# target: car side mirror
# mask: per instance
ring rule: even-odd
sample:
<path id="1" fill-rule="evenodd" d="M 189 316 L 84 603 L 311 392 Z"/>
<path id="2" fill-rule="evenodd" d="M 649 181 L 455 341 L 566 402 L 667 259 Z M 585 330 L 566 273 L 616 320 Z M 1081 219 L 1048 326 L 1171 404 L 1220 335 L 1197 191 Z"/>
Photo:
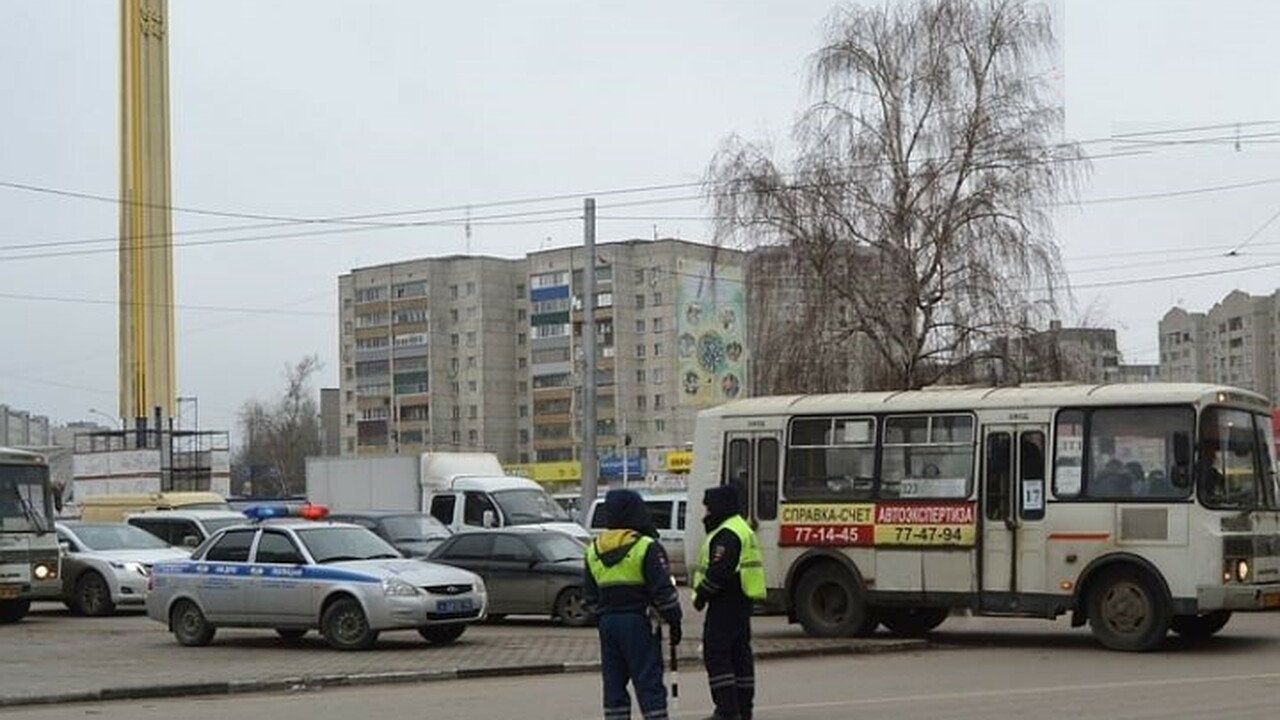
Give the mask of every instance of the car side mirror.
<path id="1" fill-rule="evenodd" d="M 492 528 L 496 526 L 496 515 L 493 510 L 484 510 L 482 517 L 482 526 L 485 528 Z"/>
<path id="2" fill-rule="evenodd" d="M 182 546 L 188 549 L 195 549 L 200 543 L 199 538 L 193 535 L 188 535 L 183 537 L 182 542 Z"/>
<path id="3" fill-rule="evenodd" d="M 71 551 L 71 547 L 69 542 L 65 540 L 62 540 L 58 542 L 60 550 L 64 553 L 67 553 Z"/>

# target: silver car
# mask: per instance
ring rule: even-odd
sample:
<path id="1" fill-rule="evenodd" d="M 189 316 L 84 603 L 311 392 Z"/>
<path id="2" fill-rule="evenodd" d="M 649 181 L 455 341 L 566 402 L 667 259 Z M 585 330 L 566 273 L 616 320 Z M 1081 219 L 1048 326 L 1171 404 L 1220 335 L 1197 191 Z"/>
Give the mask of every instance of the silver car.
<path id="1" fill-rule="evenodd" d="M 397 550 L 365 528 L 349 524 L 290 519 L 227 528 L 216 533 L 193 552 L 189 561 L 154 565 L 146 605 L 150 618 L 167 624 L 180 645 L 201 646 L 210 643 L 218 627 L 272 627 L 284 639 L 298 638 L 317 628 L 330 645 L 338 649 L 355 650 L 370 648 L 382 630 L 415 629 L 430 643 L 445 644 L 456 640 L 470 623 L 484 619 L 488 595 L 481 577 L 465 570 L 403 557 Z"/>
<path id="2" fill-rule="evenodd" d="M 111 615 L 118 605 L 143 605 L 150 569 L 156 563 L 187 559 L 189 551 L 173 547 L 144 530 L 121 523 L 62 522 L 55 525 L 63 556 L 63 602 L 76 613 L 92 616 Z"/>

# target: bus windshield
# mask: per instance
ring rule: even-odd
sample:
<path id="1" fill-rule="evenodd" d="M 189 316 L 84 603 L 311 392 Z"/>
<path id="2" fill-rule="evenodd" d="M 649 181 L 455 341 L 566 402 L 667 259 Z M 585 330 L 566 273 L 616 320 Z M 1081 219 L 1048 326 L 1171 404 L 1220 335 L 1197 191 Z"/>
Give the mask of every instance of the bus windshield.
<path id="1" fill-rule="evenodd" d="M 53 515 L 48 488 L 49 480 L 48 468 L 40 465 L 0 465 L 0 532 L 49 532 L 53 526 Z"/>
<path id="2" fill-rule="evenodd" d="M 1277 492 L 1276 477 L 1272 447 L 1273 430 L 1270 416 L 1235 409 L 1209 408 L 1202 413 L 1196 462 L 1199 494 L 1205 506 L 1222 509 L 1280 508 L 1280 496 Z"/>

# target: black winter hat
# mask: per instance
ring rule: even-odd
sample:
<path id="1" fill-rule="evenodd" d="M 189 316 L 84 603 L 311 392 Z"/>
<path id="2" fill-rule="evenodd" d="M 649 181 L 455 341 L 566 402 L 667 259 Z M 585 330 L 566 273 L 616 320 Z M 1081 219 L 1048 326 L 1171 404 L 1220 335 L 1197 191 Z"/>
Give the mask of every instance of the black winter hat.
<path id="1" fill-rule="evenodd" d="M 738 490 L 730 486 L 717 486 L 706 490 L 703 497 L 703 503 L 707 509 L 707 514 L 712 517 L 721 518 L 741 513 Z"/>
<path id="2" fill-rule="evenodd" d="M 603 505 L 607 527 L 611 529 L 629 529 L 649 535 L 657 535 L 648 509 L 640 495 L 633 490 L 615 489 L 606 494 Z"/>

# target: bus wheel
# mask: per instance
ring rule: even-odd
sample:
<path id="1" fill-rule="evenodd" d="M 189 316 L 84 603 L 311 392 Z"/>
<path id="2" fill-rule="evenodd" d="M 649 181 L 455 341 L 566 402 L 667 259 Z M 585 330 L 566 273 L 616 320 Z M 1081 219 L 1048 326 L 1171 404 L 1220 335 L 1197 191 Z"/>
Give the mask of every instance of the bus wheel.
<path id="1" fill-rule="evenodd" d="M 1156 584 L 1147 573 L 1131 568 L 1106 571 L 1092 586 L 1088 599 L 1088 616 L 1092 633 L 1104 647 L 1114 650 L 1140 652 L 1152 650 L 1163 642 L 1169 627 L 1169 619 L 1164 600 Z"/>
<path id="2" fill-rule="evenodd" d="M 26 599 L 18 600 L 6 600 L 0 601 L 0 624 L 16 623 L 26 616 L 30 607 L 30 600 Z"/>
<path id="3" fill-rule="evenodd" d="M 1231 611 L 1220 610 L 1201 615 L 1182 615 L 1174 616 L 1170 622 L 1171 629 L 1180 636 L 1191 641 L 1205 640 L 1220 631 L 1227 623 L 1231 616 Z"/>
<path id="4" fill-rule="evenodd" d="M 939 626 L 946 620 L 949 614 L 949 608 L 933 608 L 929 607 L 913 608 L 890 607 L 878 610 L 879 621 L 893 634 L 908 637 L 917 637 L 925 635 Z"/>
<path id="5" fill-rule="evenodd" d="M 821 637 L 849 637 L 867 633 L 875 627 L 875 619 L 871 617 L 861 589 L 850 573 L 834 564 L 826 563 L 807 571 L 798 584 L 795 597 L 797 616 L 806 632 L 811 635 Z"/>

